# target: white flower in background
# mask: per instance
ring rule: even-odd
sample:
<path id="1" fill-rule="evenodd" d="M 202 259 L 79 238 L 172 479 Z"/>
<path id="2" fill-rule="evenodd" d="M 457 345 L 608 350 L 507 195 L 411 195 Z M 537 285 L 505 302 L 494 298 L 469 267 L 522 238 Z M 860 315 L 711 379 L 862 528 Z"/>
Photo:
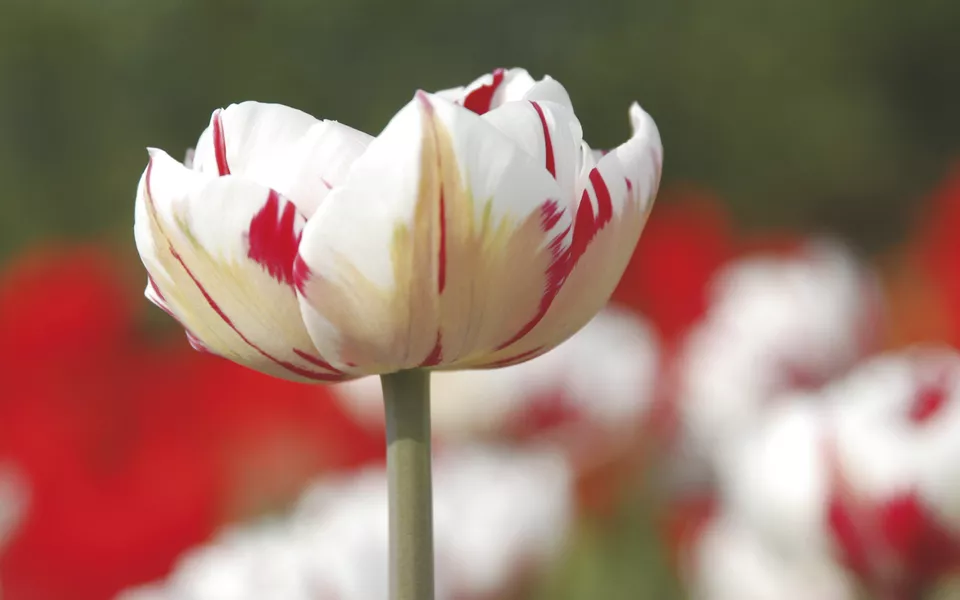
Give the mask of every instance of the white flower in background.
<path id="1" fill-rule="evenodd" d="M 729 265 L 717 277 L 713 285 L 713 300 L 705 319 L 693 329 L 681 352 L 677 376 L 677 404 L 682 423 L 693 453 L 711 457 L 726 441 L 735 440 L 755 423 L 765 405 L 783 391 L 819 385 L 852 366 L 869 349 L 879 307 L 879 293 L 876 280 L 842 245 L 826 242 L 810 243 L 801 256 L 787 258 L 778 256 L 748 258 Z"/>
<path id="2" fill-rule="evenodd" d="M 772 548 L 787 555 L 802 556 L 825 556 L 832 551 L 832 542 L 827 525 L 826 501 L 830 492 L 830 477 L 825 450 L 827 422 L 817 398 L 804 394 L 796 394 L 784 399 L 760 418 L 758 426 L 736 443 L 717 462 L 718 491 L 724 510 L 748 526 Z"/>
<path id="3" fill-rule="evenodd" d="M 708 524 L 693 550 L 691 570 L 691 597 L 695 600 L 853 600 L 857 598 L 856 589 L 848 575 L 827 556 L 798 560 L 794 557 L 785 557 L 767 543 L 754 531 L 729 518 L 719 517 Z"/>
<path id="4" fill-rule="evenodd" d="M 837 458 L 851 485 L 871 496 L 881 496 L 899 490 L 915 488 L 923 495 L 925 501 L 960 531 L 960 354 L 948 348 L 917 348 L 907 352 L 880 356 L 866 363 L 844 380 L 825 390 L 834 421 Z"/>
<path id="5" fill-rule="evenodd" d="M 568 340 L 549 353 L 518 365 L 495 370 L 440 372 L 433 374 L 431 396 L 432 426 L 438 436 L 451 438 L 496 432 L 524 415 L 535 403 L 547 400 L 561 404 L 558 408 L 608 430 L 630 432 L 641 422 L 646 410 L 654 400 L 659 364 L 659 348 L 651 328 L 641 318 L 625 310 L 607 308 Z M 333 388 L 338 397 L 365 422 L 378 426 L 383 423 L 383 402 L 379 378 L 371 377 L 340 384 Z"/>
<path id="6" fill-rule="evenodd" d="M 377 137 L 281 105 L 246 102 L 215 110 L 187 166 L 153 148 L 137 193 L 134 231 L 138 250 L 148 273 L 147 297 L 181 322 L 194 346 L 275 376 L 305 381 L 328 382 L 419 367 L 446 369 L 500 367 L 543 354 L 579 330 L 604 306 L 628 263 L 653 203 L 660 179 L 663 150 L 655 123 L 636 103 L 629 108 L 633 137 L 599 158 L 587 144 L 566 90 L 554 79 L 533 80 L 525 71 L 516 69 L 485 76 L 466 88 L 435 94 L 418 92 Z"/>
<path id="7" fill-rule="evenodd" d="M 864 365 L 847 379 L 826 390 L 827 409 L 831 414 L 831 457 L 835 471 L 831 500 L 831 527 L 851 567 L 876 589 L 899 589 L 905 598 L 924 594 L 944 573 L 955 572 L 960 563 L 960 378 L 960 354 L 947 348 L 918 348 L 911 351 L 878 357 Z"/>
<path id="8" fill-rule="evenodd" d="M 372 469 L 347 477 L 321 482 L 308 491 L 293 514 L 287 519 L 231 529 L 207 546 L 189 552 L 165 582 L 129 591 L 119 597 L 124 600 L 382 600 L 387 597 L 388 519 L 386 481 L 383 471 Z M 525 574 L 522 570 L 548 562 L 560 549 L 572 517 L 572 474 L 564 459 L 551 451 L 515 451 L 489 447 L 475 446 L 440 452 L 435 465 L 434 500 L 438 600 L 457 600 L 489 597 Z"/>
<path id="9" fill-rule="evenodd" d="M 960 566 L 960 355 L 952 349 L 920 348 L 910 351 L 880 356 L 865 362 L 843 378 L 817 392 L 795 392 L 780 397 L 738 441 L 730 443 L 716 464 L 722 512 L 751 533 L 771 553 L 788 564 L 835 560 L 852 570 L 868 588 L 913 597 L 931 587 L 942 574 Z"/>

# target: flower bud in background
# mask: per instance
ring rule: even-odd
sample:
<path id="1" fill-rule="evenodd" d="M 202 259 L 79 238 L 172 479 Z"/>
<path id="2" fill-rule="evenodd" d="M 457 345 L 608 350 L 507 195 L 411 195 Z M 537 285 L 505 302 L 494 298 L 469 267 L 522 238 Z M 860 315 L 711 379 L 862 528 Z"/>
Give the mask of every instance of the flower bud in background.
<path id="1" fill-rule="evenodd" d="M 523 70 L 498 71 L 462 89 L 434 95 L 418 92 L 377 137 L 282 106 L 248 102 L 215 111 L 188 167 L 153 149 L 137 193 L 135 231 L 138 249 L 149 276 L 146 296 L 181 322 L 194 346 L 272 375 L 304 381 L 327 382 L 418 367 L 455 368 L 495 367 L 518 363 L 548 351 L 585 325 L 606 302 L 624 271 L 651 208 L 660 179 L 662 150 L 656 124 L 636 103 L 628 110 L 634 134 L 628 141 L 599 158 L 586 143 L 566 90 L 550 77 L 536 82 Z"/>

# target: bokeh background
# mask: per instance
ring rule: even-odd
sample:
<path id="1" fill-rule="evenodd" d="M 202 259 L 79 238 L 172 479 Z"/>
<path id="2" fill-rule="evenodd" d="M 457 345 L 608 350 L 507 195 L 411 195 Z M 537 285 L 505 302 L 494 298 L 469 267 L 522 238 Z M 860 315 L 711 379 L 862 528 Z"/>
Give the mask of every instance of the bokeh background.
<path id="1" fill-rule="evenodd" d="M 873 355 L 894 352 L 901 369 L 950 373 L 936 380 L 948 406 L 954 398 L 954 348 L 960 341 L 960 178 L 960 4 L 941 0 L 849 2 L 645 1 L 334 2 L 227 0 L 117 1 L 3 0 L 0 20 L 0 474 L 0 592 L 6 600 L 96 600 L 185 571 L 190 549 L 237 543 L 223 528 L 289 516 L 305 490 L 375 471 L 384 451 L 374 419 L 350 393 L 278 382 L 191 351 L 177 324 L 141 299 L 144 278 L 132 240 L 133 198 L 149 145 L 180 156 L 195 142 L 214 108 L 245 99 L 280 102 L 375 133 L 414 92 L 462 85 L 496 67 L 524 66 L 536 77 L 549 73 L 567 86 L 591 146 L 613 147 L 628 135 L 626 107 L 636 99 L 656 118 L 664 141 L 666 161 L 660 200 L 614 303 L 641 327 L 647 346 L 629 355 L 628 342 L 599 335 L 582 343 L 617 351 L 574 383 L 546 368 L 510 376 L 538 384 L 486 419 L 482 432 L 451 425 L 440 446 L 496 444 L 500 452 L 556 452 L 570 474 L 569 505 L 543 527 L 561 534 L 528 552 L 506 547 L 533 518 L 488 522 L 504 532 L 482 551 L 512 558 L 483 589 L 451 592 L 456 598 L 749 598 L 777 600 L 788 597 L 764 579 L 805 581 L 789 540 L 756 542 L 778 565 L 752 564 L 737 579 L 766 582 L 748 593 L 713 590 L 700 548 L 703 524 L 732 512 L 741 528 L 763 537 L 727 493 L 730 468 L 708 458 L 724 453 L 702 440 L 694 406 L 752 423 L 723 439 L 734 445 L 771 435 L 762 423 L 771 404 L 808 407 L 859 394 L 871 406 L 927 395 L 928 376 L 910 378 L 913 388 L 842 392 L 848 371 L 876 373 Z M 960 493 L 889 519 L 883 492 L 847 512 L 867 526 L 844 528 L 834 510 L 823 512 L 824 545 L 814 552 L 864 597 L 911 599 L 944 594 L 960 554 L 960 521 L 947 518 L 960 503 Z M 942 484 L 960 479 L 960 455 L 947 447 L 934 460 L 903 467 Z M 637 427 L 614 436 L 592 409 L 619 393 Z M 303 598 L 270 583 L 256 595 L 168 591 L 170 599 Z M 753 348 L 739 380 L 713 362 L 744 347 Z M 536 486 L 507 504 L 543 516 Z M 236 578 L 256 567 L 224 560 L 211 568 Z M 901 354 L 920 342 L 945 344 L 935 357 Z M 763 398 L 725 414 L 724 396 Z M 894 417 L 858 420 L 857 431 L 891 426 Z M 485 475 L 471 485 L 508 488 L 511 479 Z M 782 378 L 783 354 L 807 377 Z M 473 380 L 448 383 L 449 390 L 488 390 Z M 801 388 L 818 399 L 772 401 Z M 472 411 L 500 404 L 471 392 Z M 714 352 L 695 353 L 696 340 L 712 336 Z M 756 493 L 778 484 L 761 468 Z M 833 352 L 849 335 L 859 340 L 847 354 Z M 854 598 L 811 591 L 797 598 Z M 339 593 L 342 598 L 377 598 L 376 592 Z M 922 490 L 899 475 L 897 489 Z M 903 422 L 927 422 L 904 409 Z M 586 350 L 580 364 L 606 354 Z M 948 409 L 949 436 L 960 438 Z M 882 546 L 884 559 L 863 558 Z M 887 450 L 906 435 L 890 434 Z M 792 519 L 788 500 L 780 518 Z"/>

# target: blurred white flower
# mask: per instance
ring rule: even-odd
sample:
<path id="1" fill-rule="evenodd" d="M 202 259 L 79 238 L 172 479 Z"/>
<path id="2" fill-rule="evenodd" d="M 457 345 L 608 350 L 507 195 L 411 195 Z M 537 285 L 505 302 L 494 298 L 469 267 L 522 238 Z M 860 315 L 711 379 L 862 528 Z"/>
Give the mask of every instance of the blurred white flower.
<path id="1" fill-rule="evenodd" d="M 779 552 L 810 556 L 827 555 L 833 550 L 826 523 L 826 504 L 830 482 L 823 444 L 826 430 L 823 412 L 813 398 L 799 393 L 784 400 L 760 419 L 757 429 L 732 446 L 718 463 L 718 490 L 725 510 L 747 525 Z"/>
<path id="2" fill-rule="evenodd" d="M 706 318 L 692 331 L 680 353 L 677 377 L 677 398 L 679 415 L 695 454 L 710 456 L 727 441 L 735 440 L 755 423 L 764 406 L 780 393 L 793 389 L 815 387 L 852 366 L 869 348 L 879 308 L 879 293 L 876 280 L 841 244 L 824 241 L 809 243 L 802 255 L 794 257 L 753 257 L 736 262 L 723 269 L 713 284 L 713 299 Z"/>
<path id="3" fill-rule="evenodd" d="M 846 379 L 825 390 L 834 423 L 837 460 L 850 485 L 864 495 L 874 498 L 889 497 L 899 492 L 916 490 L 927 506 L 936 512 L 960 534 L 960 354 L 948 348 L 917 348 L 907 352 L 881 356 L 865 364 Z"/>
<path id="4" fill-rule="evenodd" d="M 753 531 L 728 518 L 722 517 L 710 522 L 694 550 L 692 569 L 692 599 L 701 600 L 852 600 L 856 597 L 854 584 L 842 569 L 825 557 L 803 561 L 781 555 Z"/>
<path id="5" fill-rule="evenodd" d="M 291 516 L 283 520 L 231 529 L 208 545 L 187 554 L 166 582 L 129 591 L 119 596 L 123 600 L 307 600 L 334 598 L 338 600 L 382 600 L 387 597 L 388 510 L 385 475 L 381 469 L 371 469 L 353 476 L 319 483 L 307 493 Z M 480 446 L 450 450 L 438 456 L 435 467 L 435 493 L 434 502 L 438 600 L 485 598 L 522 576 L 524 567 L 541 565 L 559 551 L 572 515 L 572 475 L 563 457 L 548 451 L 517 451 Z"/>
<path id="6" fill-rule="evenodd" d="M 960 353 L 942 348 L 920 348 L 870 359 L 845 377 L 815 393 L 796 392 L 782 396 L 756 420 L 756 426 L 728 447 L 716 464 L 722 512 L 756 537 L 765 548 L 791 564 L 835 560 L 852 570 L 868 587 L 912 598 L 926 590 L 944 573 L 960 566 Z"/>
<path id="7" fill-rule="evenodd" d="M 561 404 L 553 408 L 574 414 L 601 427 L 617 430 L 638 425 L 654 397 L 659 361 L 659 348 L 651 328 L 639 316 L 621 309 L 608 308 L 601 312 L 581 330 L 549 353 L 521 364 L 494 370 L 435 372 L 432 376 L 432 415 L 434 432 L 439 436 L 454 438 L 495 432 L 524 416 L 538 402 L 547 400 Z M 370 377 L 337 385 L 333 388 L 346 405 L 368 423 L 380 426 L 383 419 L 382 397 L 379 378 Z"/>

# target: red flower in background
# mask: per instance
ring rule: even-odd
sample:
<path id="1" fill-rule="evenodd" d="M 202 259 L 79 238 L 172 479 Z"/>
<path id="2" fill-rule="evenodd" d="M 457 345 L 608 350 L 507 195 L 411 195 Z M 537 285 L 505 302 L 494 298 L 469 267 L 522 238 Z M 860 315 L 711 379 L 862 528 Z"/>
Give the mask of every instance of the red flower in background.
<path id="1" fill-rule="evenodd" d="M 671 344 L 705 313 L 708 305 L 708 285 L 714 274 L 735 252 L 735 241 L 732 223 L 721 203 L 712 196 L 701 192 L 681 189 L 662 193 L 656 210 L 652 213 L 629 264 L 612 298 L 613 302 L 634 309 L 653 321 L 666 343 Z"/>
<path id="2" fill-rule="evenodd" d="M 960 238 L 956 235 L 960 227 L 960 164 L 957 164 L 931 198 L 927 215 L 914 235 L 912 243 L 918 250 L 920 265 L 930 279 L 942 306 L 946 307 L 948 320 L 947 331 L 942 332 L 943 340 L 960 347 Z"/>
<path id="3" fill-rule="evenodd" d="M 382 456 L 384 442 L 356 426 L 318 386 L 302 386 L 269 378 L 216 358 L 195 353 L 180 336 L 174 345 L 147 341 L 136 336 L 135 304 L 140 298 L 120 279 L 115 261 L 98 248 L 51 248 L 25 256 L 0 276 L 0 372 L 5 384 L 0 403 L 0 459 L 14 462 L 30 486 L 30 503 L 21 527 L 0 559 L 0 575 L 6 600 L 106 600 L 125 587 L 163 576 L 181 552 L 207 538 L 221 522 L 290 501 L 308 479 L 325 470 L 350 467 Z"/>

